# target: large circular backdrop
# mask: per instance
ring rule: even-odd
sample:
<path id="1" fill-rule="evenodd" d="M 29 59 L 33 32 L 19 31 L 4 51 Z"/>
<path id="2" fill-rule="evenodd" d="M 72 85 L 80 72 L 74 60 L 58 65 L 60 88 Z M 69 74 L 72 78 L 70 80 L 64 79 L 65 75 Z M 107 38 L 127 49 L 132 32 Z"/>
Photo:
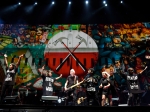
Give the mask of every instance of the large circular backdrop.
<path id="1" fill-rule="evenodd" d="M 72 68 L 73 68 L 78 76 L 80 77 L 84 76 L 87 72 L 87 69 L 93 67 L 94 67 L 98 60 L 98 49 L 97 45 L 93 39 L 88 35 L 85 33 L 81 31 L 75 30 L 69 31 L 71 30 L 65 30 L 62 32 L 60 32 L 55 35 L 51 38 L 46 46 L 44 53 L 44 57 L 47 61 L 48 59 L 48 66 L 57 74 L 63 74 L 63 77 L 67 77 L 69 75 L 71 67 Z"/>

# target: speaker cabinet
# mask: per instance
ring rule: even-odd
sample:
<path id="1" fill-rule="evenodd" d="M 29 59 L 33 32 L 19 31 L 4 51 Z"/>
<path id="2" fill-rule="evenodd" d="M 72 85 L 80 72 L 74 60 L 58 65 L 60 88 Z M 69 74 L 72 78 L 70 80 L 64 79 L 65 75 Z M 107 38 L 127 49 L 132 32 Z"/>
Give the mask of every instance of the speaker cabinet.
<path id="1" fill-rule="evenodd" d="M 16 96 L 6 96 L 3 101 L 3 104 L 18 104 L 19 103 L 19 99 L 18 95 L 14 95 Z"/>

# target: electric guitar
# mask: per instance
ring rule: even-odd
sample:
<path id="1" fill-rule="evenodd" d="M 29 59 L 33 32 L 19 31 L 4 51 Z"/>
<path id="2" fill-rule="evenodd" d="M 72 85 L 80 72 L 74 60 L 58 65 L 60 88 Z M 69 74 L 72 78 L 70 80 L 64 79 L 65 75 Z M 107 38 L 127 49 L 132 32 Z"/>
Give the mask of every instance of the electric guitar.
<path id="1" fill-rule="evenodd" d="M 81 104 L 87 97 L 80 97 L 79 99 L 78 97 L 77 104 Z"/>
<path id="2" fill-rule="evenodd" d="M 69 87 L 64 91 L 67 92 L 71 90 L 75 87 L 81 84 L 86 80 L 84 78 L 84 80 L 80 82 Z"/>

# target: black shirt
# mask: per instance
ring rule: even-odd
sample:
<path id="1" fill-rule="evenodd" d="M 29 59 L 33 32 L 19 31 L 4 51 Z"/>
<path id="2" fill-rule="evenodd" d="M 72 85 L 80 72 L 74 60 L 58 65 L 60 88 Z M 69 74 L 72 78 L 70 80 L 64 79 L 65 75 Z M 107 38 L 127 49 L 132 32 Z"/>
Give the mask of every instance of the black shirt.
<path id="1" fill-rule="evenodd" d="M 85 78 L 86 82 L 86 85 L 87 91 L 96 91 L 96 87 L 98 83 L 97 84 L 97 79 L 95 78 L 93 74 L 87 74 Z"/>
<path id="2" fill-rule="evenodd" d="M 100 84 L 102 84 L 102 87 L 107 86 L 109 83 L 108 79 L 104 78 L 101 78 Z"/>
<path id="3" fill-rule="evenodd" d="M 43 81 L 43 95 L 47 96 L 51 96 L 53 93 L 53 84 L 55 80 L 53 77 L 49 76 L 42 75 Z"/>
<path id="4" fill-rule="evenodd" d="M 127 85 L 130 93 L 141 93 L 141 90 L 139 82 L 139 78 L 137 74 L 130 75 L 128 74 L 126 75 Z"/>
<path id="5" fill-rule="evenodd" d="M 70 75 L 67 77 L 68 83 L 67 87 L 70 87 L 78 82 L 75 82 L 78 80 L 78 76 L 75 75 L 73 76 Z"/>
<path id="6" fill-rule="evenodd" d="M 4 85 L 14 85 L 15 83 L 15 76 L 17 72 L 17 70 L 19 69 L 15 68 L 11 70 L 10 70 L 7 66 L 6 71 L 5 79 L 4 82 L 5 80 Z"/>

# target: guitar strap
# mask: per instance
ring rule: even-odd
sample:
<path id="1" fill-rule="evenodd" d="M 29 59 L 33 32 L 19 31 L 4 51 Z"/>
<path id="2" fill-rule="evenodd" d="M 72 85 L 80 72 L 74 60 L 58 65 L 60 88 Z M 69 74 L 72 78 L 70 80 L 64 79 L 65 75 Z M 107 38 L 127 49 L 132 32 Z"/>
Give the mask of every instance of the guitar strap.
<path id="1" fill-rule="evenodd" d="M 76 76 L 75 74 L 74 83 L 75 85 L 76 83 Z"/>

